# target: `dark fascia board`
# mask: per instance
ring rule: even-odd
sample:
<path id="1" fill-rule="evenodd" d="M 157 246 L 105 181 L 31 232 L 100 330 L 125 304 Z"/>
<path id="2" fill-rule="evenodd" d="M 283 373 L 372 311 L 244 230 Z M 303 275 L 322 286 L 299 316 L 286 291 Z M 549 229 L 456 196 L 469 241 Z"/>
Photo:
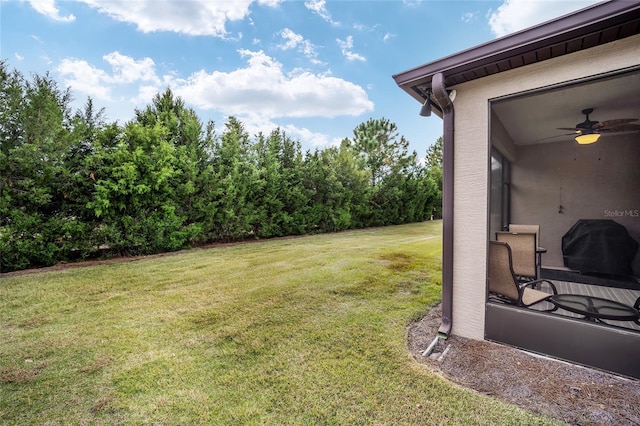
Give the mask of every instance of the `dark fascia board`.
<path id="1" fill-rule="evenodd" d="M 579 11 L 497 39 L 397 74 L 393 75 L 396 84 L 416 99 L 422 101 L 421 96 L 412 88 L 418 85 L 425 85 L 430 86 L 431 78 L 437 73 L 442 72 L 446 80 L 448 76 L 457 75 L 483 67 L 494 65 L 520 56 L 528 52 L 534 52 L 539 49 L 567 42 L 610 27 L 623 24 L 630 21 L 640 19 L 640 1 L 614 0 L 596 4 Z"/>

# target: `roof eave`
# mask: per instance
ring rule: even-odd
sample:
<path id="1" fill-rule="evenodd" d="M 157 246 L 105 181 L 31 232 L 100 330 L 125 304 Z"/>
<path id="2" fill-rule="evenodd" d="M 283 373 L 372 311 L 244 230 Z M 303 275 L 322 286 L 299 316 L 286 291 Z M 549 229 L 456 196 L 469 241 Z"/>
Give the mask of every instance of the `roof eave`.
<path id="1" fill-rule="evenodd" d="M 485 75 L 503 72 L 500 64 L 541 48 L 571 41 L 608 28 L 617 26 L 633 20 L 640 20 L 640 1 L 610 1 L 596 4 L 579 11 L 497 39 L 394 75 L 395 83 L 421 103 L 425 96 L 415 88 L 419 85 L 430 86 L 431 78 L 437 73 L 442 73 L 448 83 L 455 84 L 453 76 L 460 76 L 466 73 L 471 74 L 480 68 L 490 67 L 493 72 L 485 73 Z M 481 78 L 483 75 L 477 77 L 465 75 L 465 81 Z M 540 62 L 537 58 L 532 62 Z"/>

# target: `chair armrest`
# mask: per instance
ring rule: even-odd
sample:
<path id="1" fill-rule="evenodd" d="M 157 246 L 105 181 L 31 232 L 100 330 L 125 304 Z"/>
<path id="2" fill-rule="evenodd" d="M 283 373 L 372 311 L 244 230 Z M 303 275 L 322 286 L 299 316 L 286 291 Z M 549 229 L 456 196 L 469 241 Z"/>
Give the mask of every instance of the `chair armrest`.
<path id="1" fill-rule="evenodd" d="M 554 295 L 557 295 L 558 293 L 557 289 L 553 282 L 550 281 L 546 279 L 537 279 L 539 280 L 530 281 L 522 284 L 518 287 L 522 290 L 526 287 L 532 286 L 532 287 L 540 283 L 548 283 L 551 288 Z M 639 300 L 640 302 L 640 297 Z"/>

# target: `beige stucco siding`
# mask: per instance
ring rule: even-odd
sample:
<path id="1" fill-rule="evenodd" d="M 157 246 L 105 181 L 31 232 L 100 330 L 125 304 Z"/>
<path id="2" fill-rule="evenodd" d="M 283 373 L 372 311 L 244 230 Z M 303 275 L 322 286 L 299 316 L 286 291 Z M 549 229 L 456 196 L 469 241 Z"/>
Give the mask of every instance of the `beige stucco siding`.
<path id="1" fill-rule="evenodd" d="M 633 36 L 625 39 L 561 57 L 462 84 L 456 87 L 458 93 L 455 102 L 455 122 L 454 215 L 453 328 L 453 334 L 476 339 L 484 339 L 484 320 L 486 289 L 486 251 L 488 236 L 487 212 L 489 151 L 489 100 L 496 98 L 629 67 L 640 65 L 640 36 Z"/>

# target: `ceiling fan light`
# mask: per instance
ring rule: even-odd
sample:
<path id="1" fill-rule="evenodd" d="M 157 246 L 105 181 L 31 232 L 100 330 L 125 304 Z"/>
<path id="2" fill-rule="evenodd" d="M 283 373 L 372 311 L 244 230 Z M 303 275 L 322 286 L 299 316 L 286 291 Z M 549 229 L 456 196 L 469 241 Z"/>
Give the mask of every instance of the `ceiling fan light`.
<path id="1" fill-rule="evenodd" d="M 600 138 L 600 134 L 598 133 L 585 133 L 587 134 L 582 134 L 576 137 L 575 139 L 577 143 L 583 145 L 595 143 Z"/>

